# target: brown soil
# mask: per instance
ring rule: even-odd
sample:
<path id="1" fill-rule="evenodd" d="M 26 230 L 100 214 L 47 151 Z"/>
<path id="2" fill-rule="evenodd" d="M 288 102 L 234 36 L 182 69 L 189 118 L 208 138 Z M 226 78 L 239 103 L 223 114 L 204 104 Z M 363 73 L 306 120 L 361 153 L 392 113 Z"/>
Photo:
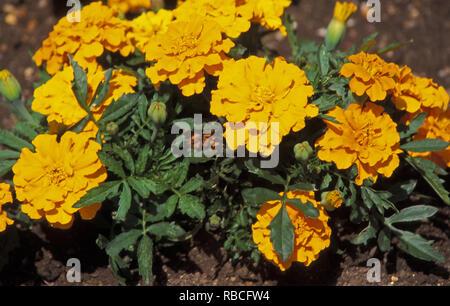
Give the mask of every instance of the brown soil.
<path id="1" fill-rule="evenodd" d="M 264 260 L 258 265 L 253 264 L 250 259 L 243 259 L 235 265 L 227 259 L 217 235 L 202 231 L 192 240 L 173 248 L 161 250 L 154 265 L 155 274 L 154 283 L 160 285 L 370 285 L 366 279 L 366 261 L 373 256 L 382 260 L 381 282 L 374 285 L 449 285 L 450 246 L 449 237 L 450 208 L 440 204 L 440 212 L 428 221 L 412 225 L 408 229 L 436 242 L 432 245 L 448 259 L 444 264 L 426 263 L 406 255 L 396 247 L 388 254 L 381 254 L 372 249 L 350 245 L 349 239 L 362 228 L 342 223 L 343 218 L 331 218 L 334 240 L 331 248 L 323 252 L 318 260 L 306 268 L 299 263 L 286 272 L 281 272 Z M 386 54 L 386 59 L 410 66 L 418 75 L 430 77 L 448 89 L 450 85 L 450 43 L 444 35 L 450 31 L 450 5 L 447 0 L 420 1 L 416 0 L 382 1 L 382 23 L 370 24 L 358 13 L 351 19 L 347 37 L 340 48 L 344 49 L 375 31 L 380 33 L 376 48 L 381 48 L 393 42 L 414 39 L 414 45 Z M 19 230 L 21 246 L 13 252 L 10 262 L 0 274 L 0 285 L 72 285 L 66 281 L 66 261 L 72 257 L 80 258 L 82 265 L 82 285 L 92 285 L 101 286 L 118 284 L 109 270 L 106 256 L 94 243 L 99 230 L 93 223 L 77 222 L 72 229 L 65 231 L 51 229 L 45 224 L 36 223 L 32 231 Z M 59 0 L 2 0 L 0 4 L 0 68 L 12 71 L 22 84 L 26 100 L 32 97 L 33 84 L 38 77 L 28 52 L 37 50 L 59 17 L 64 15 L 66 10 Z M 303 37 L 320 41 L 332 11 L 333 3 L 328 0 L 303 1 L 288 10 L 298 19 L 298 33 Z M 12 126 L 14 119 L 0 104 L 0 128 L 8 128 Z M 281 54 L 287 54 L 289 49 L 285 41 L 274 35 L 279 40 L 268 45 L 279 50 Z M 337 255 L 333 249 L 343 250 L 342 255 Z"/>

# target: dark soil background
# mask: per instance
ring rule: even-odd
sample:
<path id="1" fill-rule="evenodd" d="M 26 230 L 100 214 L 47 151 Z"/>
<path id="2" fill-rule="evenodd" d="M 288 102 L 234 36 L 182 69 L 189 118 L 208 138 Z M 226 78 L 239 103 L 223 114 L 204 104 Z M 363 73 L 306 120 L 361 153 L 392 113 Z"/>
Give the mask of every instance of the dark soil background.
<path id="1" fill-rule="evenodd" d="M 429 220 L 411 225 L 408 229 L 428 239 L 435 240 L 433 245 L 448 259 L 442 264 L 427 263 L 406 255 L 395 245 L 392 251 L 386 254 L 377 253 L 376 248 L 352 246 L 348 240 L 363 228 L 342 223 L 347 213 L 344 209 L 331 215 L 331 224 L 333 231 L 333 246 L 321 253 L 321 257 L 307 268 L 300 264 L 294 264 L 290 270 L 283 272 L 263 260 L 260 265 L 253 265 L 250 259 L 244 259 L 234 266 L 228 259 L 215 234 L 202 231 L 191 241 L 161 251 L 155 264 L 155 284 L 160 285 L 387 285 L 449 285 L 450 249 L 449 234 L 450 208 L 438 201 L 430 204 L 440 207 L 440 212 Z M 432 78 L 445 88 L 450 89 L 450 43 L 447 36 L 450 31 L 450 3 L 446 0 L 381 0 L 381 22 L 371 24 L 366 21 L 361 12 L 357 12 L 349 21 L 347 36 L 339 48 L 347 49 L 375 31 L 380 33 L 376 48 L 381 48 L 391 43 L 413 39 L 413 44 L 385 55 L 385 59 L 410 66 L 416 74 Z M 80 258 L 82 265 L 82 285 L 118 285 L 109 270 L 106 255 L 94 245 L 98 230 L 93 223 L 77 222 L 71 230 L 63 231 L 50 229 L 45 223 L 36 223 L 32 231 L 19 231 L 21 246 L 12 253 L 10 262 L 0 274 L 0 285 L 70 285 L 66 280 L 66 261 L 72 257 Z M 32 98 L 33 82 L 37 81 L 38 74 L 28 53 L 36 51 L 56 23 L 67 11 L 65 0 L 0 0 L 0 69 L 9 69 L 22 83 L 24 98 Z M 301 0 L 288 11 L 296 17 L 299 36 L 318 41 L 322 41 L 335 1 L 323 0 L 310 1 Z M 380 258 L 382 265 L 380 283 L 368 283 L 366 279 L 366 261 L 372 257 Z M 270 35 L 267 46 L 279 50 L 282 55 L 289 56 L 289 48 L 286 41 L 278 35 Z M 10 128 L 16 119 L 9 115 L 5 107 L 0 106 L 0 128 Z M 337 247 L 344 252 L 340 256 L 334 252 Z"/>

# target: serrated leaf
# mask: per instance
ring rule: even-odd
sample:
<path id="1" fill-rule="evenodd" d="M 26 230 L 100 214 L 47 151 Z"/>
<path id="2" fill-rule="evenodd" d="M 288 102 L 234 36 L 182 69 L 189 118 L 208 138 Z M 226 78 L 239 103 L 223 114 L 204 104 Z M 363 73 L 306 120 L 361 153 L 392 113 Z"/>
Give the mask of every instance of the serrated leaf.
<path id="1" fill-rule="evenodd" d="M 112 257 L 114 256 L 118 256 L 120 252 L 124 249 L 129 247 L 130 246 L 135 244 L 138 238 L 142 235 L 142 231 L 137 229 L 132 229 L 132 230 L 125 232 L 122 233 L 117 236 L 112 240 L 109 242 L 105 249 L 107 254 Z"/>
<path id="2" fill-rule="evenodd" d="M 403 131 L 399 133 L 401 139 L 406 138 L 412 135 L 417 133 L 418 129 L 422 126 L 426 118 L 426 114 L 424 111 L 413 118 L 408 126 L 406 126 L 406 131 Z"/>
<path id="3" fill-rule="evenodd" d="M 132 94 L 127 94 L 123 95 L 116 101 L 110 104 L 103 113 L 103 114 L 99 122 L 105 123 L 109 121 L 113 121 L 120 118 L 130 111 L 134 109 L 138 102 L 139 94 L 135 93 L 130 93 Z"/>
<path id="4" fill-rule="evenodd" d="M 241 192 L 242 196 L 245 200 L 251 204 L 260 204 L 273 200 L 280 200 L 283 198 L 277 193 L 269 189 L 260 187 L 255 187 L 257 188 L 247 188 L 242 190 Z"/>
<path id="5" fill-rule="evenodd" d="M 314 204 L 308 201 L 304 203 L 299 199 L 291 199 L 287 198 L 285 203 L 288 203 L 300 210 L 307 218 L 317 218 L 319 215 L 319 211 L 314 205 Z"/>
<path id="6" fill-rule="evenodd" d="M 441 151 L 446 149 L 450 144 L 449 142 L 439 139 L 425 139 L 421 140 L 416 140 L 402 145 L 399 147 L 403 150 L 411 152 L 416 152 L 421 153 L 435 151 Z"/>
<path id="7" fill-rule="evenodd" d="M 318 59 L 320 71 L 322 75 L 327 75 L 329 71 L 330 61 L 330 54 L 326 46 L 322 44 L 319 46 L 318 55 Z"/>
<path id="8" fill-rule="evenodd" d="M 172 216 L 175 210 L 179 199 L 177 195 L 175 194 L 174 194 L 167 199 L 165 203 L 166 211 L 166 217 L 169 218 Z"/>
<path id="9" fill-rule="evenodd" d="M 34 151 L 34 148 L 32 144 L 15 135 L 11 132 L 6 130 L 0 130 L 0 144 L 4 145 L 10 148 L 20 151 L 24 148 L 27 148 L 33 151 Z"/>
<path id="10" fill-rule="evenodd" d="M 187 215 L 192 218 L 203 219 L 205 218 L 205 208 L 203 204 L 201 203 L 199 198 L 195 196 L 188 194 L 186 194 L 181 196 L 179 200 L 178 206 L 180 210 L 182 213 Z"/>
<path id="11" fill-rule="evenodd" d="M 186 159 L 184 159 L 180 162 L 175 164 L 175 166 L 163 173 L 162 178 L 163 181 L 169 185 L 174 187 L 177 188 L 181 186 L 185 180 L 187 176 L 189 168 L 189 161 Z"/>
<path id="12" fill-rule="evenodd" d="M 378 233 L 377 243 L 380 250 L 380 251 L 385 252 L 387 252 L 390 248 L 391 242 L 390 233 L 389 229 L 385 227 Z"/>
<path id="13" fill-rule="evenodd" d="M 109 84 L 112 77 L 113 70 L 112 69 L 108 69 L 104 74 L 105 78 L 97 88 L 92 100 L 92 104 L 93 106 L 97 106 L 101 105 L 104 101 L 110 89 L 110 84 Z"/>
<path id="14" fill-rule="evenodd" d="M 137 253 L 137 257 L 139 272 L 141 276 L 144 283 L 148 285 L 152 279 L 153 255 L 153 241 L 148 235 L 144 235 L 140 241 L 138 246 Z"/>
<path id="15" fill-rule="evenodd" d="M 194 191 L 198 189 L 202 186 L 204 182 L 202 178 L 198 177 L 193 177 L 181 187 L 179 191 L 182 193 L 189 193 Z"/>
<path id="16" fill-rule="evenodd" d="M 150 153 L 150 146 L 151 145 L 147 144 L 142 148 L 140 149 L 138 157 L 135 164 L 136 172 L 137 175 L 142 175 L 145 171 L 149 157 Z"/>
<path id="17" fill-rule="evenodd" d="M 88 84 L 87 79 L 87 75 L 81 66 L 79 66 L 77 62 L 73 61 L 72 57 L 70 55 L 69 58 L 73 71 L 74 78 L 72 82 L 72 88 L 79 105 L 87 112 L 90 112 L 89 108 L 87 104 Z"/>
<path id="18" fill-rule="evenodd" d="M 117 214 L 117 218 L 122 221 L 125 221 L 127 213 L 131 206 L 132 199 L 132 195 L 130 187 L 127 182 L 123 182 L 123 187 L 119 200 Z"/>
<path id="19" fill-rule="evenodd" d="M 351 243 L 357 245 L 362 244 L 366 245 L 368 241 L 369 240 L 376 237 L 377 231 L 377 230 L 370 224 L 357 235 L 359 236 L 354 237 L 351 239 Z"/>
<path id="20" fill-rule="evenodd" d="M 270 171 L 259 168 L 254 165 L 253 160 L 249 160 L 245 162 L 245 164 L 250 173 L 257 175 L 257 176 L 266 180 L 274 184 L 279 184 L 284 185 L 286 182 L 285 178 L 284 180 L 280 175 L 270 173 Z"/>
<path id="21" fill-rule="evenodd" d="M 97 203 L 100 203 L 104 201 L 112 194 L 118 193 L 118 188 L 123 181 L 111 181 L 103 183 L 96 187 L 88 191 L 86 195 L 81 198 L 74 206 L 74 208 L 80 208 Z"/>
<path id="22" fill-rule="evenodd" d="M 145 199 L 149 197 L 151 192 L 151 190 L 148 185 L 145 178 L 141 178 L 129 177 L 127 180 L 127 181 L 130 185 L 132 189 L 136 191 L 141 197 Z"/>
<path id="23" fill-rule="evenodd" d="M 151 225 L 147 228 L 147 232 L 152 234 L 158 237 L 164 237 L 164 236 L 172 238 L 177 238 L 186 234 L 186 231 L 181 227 L 173 222 L 160 222 Z"/>
<path id="24" fill-rule="evenodd" d="M 146 122 L 148 113 L 149 103 L 145 95 L 141 95 L 138 100 L 138 106 L 139 114 L 141 121 L 142 122 Z"/>
<path id="25" fill-rule="evenodd" d="M 290 219 L 286 209 L 286 205 L 281 205 L 280 209 L 269 225 L 270 233 L 270 239 L 273 244 L 274 250 L 280 257 L 284 261 L 288 260 L 290 256 L 294 249 L 294 227 Z"/>
<path id="26" fill-rule="evenodd" d="M 445 257 L 431 246 L 432 241 L 428 241 L 419 235 L 414 234 L 410 232 L 397 229 L 398 228 L 391 228 L 394 234 L 398 237 L 400 244 L 400 248 L 409 254 L 415 257 L 423 260 L 430 261 L 445 262 Z"/>
<path id="27" fill-rule="evenodd" d="M 122 178 L 126 178 L 126 175 L 121 162 L 116 160 L 111 156 L 106 153 L 101 151 L 102 152 L 98 152 L 98 155 L 100 159 L 107 169 L 109 171 L 117 175 Z"/>
<path id="28" fill-rule="evenodd" d="M 319 109 L 320 112 L 325 112 L 332 108 L 336 106 L 336 97 L 335 95 L 331 95 L 325 94 L 323 95 L 322 95 L 318 98 L 316 100 L 312 101 L 312 104 L 316 105 Z"/>
<path id="29" fill-rule="evenodd" d="M 22 121 L 17 121 L 13 129 L 14 132 L 19 135 L 24 137 L 30 141 L 31 141 L 38 136 L 38 134 L 35 130 L 30 124 L 30 123 Z"/>
<path id="30" fill-rule="evenodd" d="M 8 150 L 0 150 L 0 160 L 5 160 L 12 159 L 16 160 L 20 157 L 20 153 L 16 151 Z"/>
<path id="31" fill-rule="evenodd" d="M 423 205 L 417 205 L 402 209 L 399 213 L 393 215 L 385 220 L 386 223 L 392 224 L 398 222 L 409 222 L 421 220 L 432 216 L 439 210 L 436 208 L 431 206 Z"/>

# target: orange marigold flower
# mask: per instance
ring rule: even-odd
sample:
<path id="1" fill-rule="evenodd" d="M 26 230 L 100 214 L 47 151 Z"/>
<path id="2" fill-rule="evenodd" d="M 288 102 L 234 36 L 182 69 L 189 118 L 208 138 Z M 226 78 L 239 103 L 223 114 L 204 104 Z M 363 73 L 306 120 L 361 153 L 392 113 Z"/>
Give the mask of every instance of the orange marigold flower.
<path id="1" fill-rule="evenodd" d="M 254 123 L 254 128 L 246 131 L 245 137 L 238 137 L 237 141 L 233 141 L 228 137 L 235 132 L 230 129 L 226 132 L 228 146 L 234 150 L 239 146 L 246 144 L 248 151 L 255 153 L 260 152 L 265 155 L 269 155 L 274 151 L 274 146 L 279 145 L 283 136 L 287 135 L 291 130 L 296 132 L 305 127 L 305 117 L 314 117 L 318 115 L 318 108 L 314 105 L 308 103 L 308 98 L 313 95 L 313 87 L 309 85 L 305 73 L 295 65 L 287 63 L 283 58 L 279 57 L 269 64 L 262 58 L 253 56 L 223 65 L 224 69 L 219 78 L 217 90 L 212 91 L 211 107 L 210 112 L 215 115 L 224 117 L 231 123 L 242 124 L 237 126 L 237 130 Z M 259 133 L 261 142 L 255 146 L 251 144 L 250 137 Z M 273 123 L 278 124 L 278 130 L 273 130 Z M 260 123 L 266 125 L 261 127 Z"/>
<path id="2" fill-rule="evenodd" d="M 164 32 L 167 30 L 167 26 L 173 21 L 174 17 L 173 11 L 163 9 L 159 9 L 157 13 L 151 11 L 143 13 L 139 16 L 129 22 L 130 30 L 127 35 L 132 43 L 140 51 L 144 53 L 147 47 L 151 40 L 153 40 L 155 35 L 160 32 Z"/>
<path id="3" fill-rule="evenodd" d="M 397 124 L 384 111 L 382 107 L 369 102 L 364 105 L 352 104 L 345 111 L 337 106 L 327 113 L 337 120 L 339 124 L 330 121 L 326 121 L 328 129 L 326 133 L 316 142 L 316 146 L 320 146 L 318 153 L 318 157 L 322 160 L 335 163 L 338 169 L 348 169 L 352 164 L 356 164 L 358 169 L 358 175 L 355 180 L 358 185 L 362 185 L 364 179 L 371 178 L 376 182 L 378 174 L 382 174 L 387 177 L 390 177 L 395 169 L 399 166 L 399 159 L 398 154 L 402 152 L 399 147 L 400 138 L 396 128 Z"/>
<path id="4" fill-rule="evenodd" d="M 393 95 L 392 100 L 397 109 L 406 111 L 410 113 L 416 113 L 421 107 L 447 109 L 449 100 L 449 96 L 446 91 L 442 86 L 439 86 L 430 79 L 418 77 L 414 75 L 409 67 L 405 66 L 400 69 L 398 73 L 396 85 L 393 91 Z"/>
<path id="5" fill-rule="evenodd" d="M 96 211 L 100 208 L 100 204 L 95 204 L 91 207 L 79 209 L 73 207 L 88 191 L 106 180 L 107 176 L 106 169 L 96 153 L 101 150 L 101 145 L 82 134 L 77 134 L 69 131 L 64 134 L 58 143 L 56 135 L 38 135 L 33 142 L 35 153 L 24 147 L 18 161 L 13 167 L 15 188 L 18 201 L 22 201 L 22 211 L 33 219 L 39 219 L 45 217 L 52 226 L 60 228 L 70 228 L 74 220 L 74 213 L 80 211 L 82 217 L 92 218 Z"/>
<path id="6" fill-rule="evenodd" d="M 43 65 L 45 61 L 48 74 L 54 75 L 63 65 L 69 63 L 68 55 L 74 55 L 74 59 L 80 66 L 93 72 L 101 68 L 97 62 L 97 57 L 101 56 L 105 49 L 114 52 L 120 52 L 121 55 L 127 56 L 134 51 L 134 47 L 129 41 L 126 35 L 128 28 L 127 23 L 118 18 L 118 11 L 103 5 L 100 1 L 84 6 L 80 13 L 82 17 L 79 22 L 71 22 L 65 17 L 61 18 L 47 38 L 43 43 L 41 48 L 34 54 L 33 59 L 38 66 Z"/>
<path id="7" fill-rule="evenodd" d="M 321 198 L 321 203 L 325 208 L 328 211 L 332 211 L 338 208 L 342 205 L 343 199 L 341 193 L 337 190 L 332 190 L 334 191 L 326 192 L 322 193 Z"/>
<path id="8" fill-rule="evenodd" d="M 182 19 L 190 16 L 193 14 L 197 14 L 213 20 L 219 24 L 223 33 L 232 38 L 237 38 L 240 34 L 249 30 L 251 24 L 248 16 L 243 16 L 240 11 L 236 0 L 224 0 L 220 1 L 200 0 L 187 0 L 179 4 L 174 13 L 177 19 Z"/>
<path id="9" fill-rule="evenodd" d="M 427 115 L 423 125 L 418 130 L 417 134 L 413 136 L 413 140 L 434 139 L 439 139 L 450 142 L 450 107 L 445 111 L 437 107 L 435 108 L 422 108 L 421 111 L 425 111 Z M 445 149 L 446 150 L 420 153 L 414 152 L 407 152 L 412 156 L 425 158 L 434 162 L 443 169 L 450 167 L 450 146 Z M 408 123 L 417 115 L 417 114 L 408 114 L 402 119 Z"/>
<path id="10" fill-rule="evenodd" d="M 87 113 L 78 103 L 72 88 L 72 83 L 74 76 L 72 66 L 66 66 L 63 70 L 58 72 L 47 82 L 35 90 L 32 106 L 33 111 L 46 115 L 50 127 L 72 127 L 85 117 Z M 115 70 L 110 81 L 110 88 L 102 105 L 91 109 L 96 120 L 100 118 L 104 110 L 115 100 L 125 94 L 134 92 L 133 87 L 137 85 L 137 80 L 133 75 L 121 70 L 119 71 Z M 103 70 L 87 74 L 88 82 L 88 105 L 89 105 L 98 86 L 105 79 Z M 98 130 L 93 123 L 88 124 L 86 128 L 91 131 L 94 138 Z"/>
<path id="11" fill-rule="evenodd" d="M 156 63 L 145 71 L 147 75 L 155 86 L 159 86 L 159 83 L 169 79 L 172 84 L 177 84 L 184 96 L 190 96 L 201 93 L 205 86 L 205 78 L 204 71 L 212 75 L 217 76 L 222 69 L 222 63 L 228 59 L 225 54 L 235 45 L 230 39 L 223 39 L 220 26 L 212 20 L 198 15 L 192 15 L 187 19 L 180 20 L 169 24 L 166 32 L 157 34 L 153 40 L 151 40 L 146 51 L 146 59 Z"/>
<path id="12" fill-rule="evenodd" d="M 270 30 L 280 30 L 282 35 L 286 36 L 286 28 L 283 26 L 281 18 L 286 8 L 291 5 L 292 1 L 290 0 L 238 0 L 239 8 L 240 11 L 243 16 L 248 16 L 252 22 L 258 23 Z"/>
<path id="13" fill-rule="evenodd" d="M 141 9 L 150 9 L 151 7 L 151 0 L 107 0 L 107 5 L 113 8 L 118 9 L 123 12 L 125 13 L 130 12 L 137 12 Z"/>
<path id="14" fill-rule="evenodd" d="M 5 183 L 0 183 L 0 232 L 6 231 L 5 230 L 7 226 L 8 225 L 12 225 L 15 221 L 7 217 L 7 212 L 2 210 L 2 206 L 8 203 L 12 203 L 13 202 L 13 198 L 10 189 L 10 185 Z"/>
<path id="15" fill-rule="evenodd" d="M 395 82 L 394 78 L 398 70 L 397 65 L 383 61 L 378 55 L 361 52 L 358 54 L 349 56 L 348 58 L 351 62 L 343 65 L 340 72 L 341 75 L 352 78 L 349 85 L 352 92 L 356 93 L 359 97 L 366 93 L 372 102 L 383 100 L 385 99 L 389 91 L 395 87 Z"/>
<path id="16" fill-rule="evenodd" d="M 273 219 L 277 214 L 282 205 L 281 201 L 270 201 L 262 205 L 257 215 L 257 221 L 252 226 L 253 240 L 258 246 L 258 248 L 265 257 L 283 271 L 289 268 L 294 261 L 301 262 L 308 266 L 318 258 L 320 252 L 330 245 L 331 228 L 326 224 L 329 218 L 326 213 L 323 206 L 316 202 L 314 198 L 314 192 L 300 191 L 288 191 L 286 208 L 290 219 L 294 227 L 294 249 L 289 259 L 284 262 L 275 251 L 270 238 L 270 231 L 269 226 Z M 308 218 L 299 210 L 289 204 L 289 199 L 299 199 L 304 202 L 310 201 L 319 211 L 319 216 L 316 218 Z"/>

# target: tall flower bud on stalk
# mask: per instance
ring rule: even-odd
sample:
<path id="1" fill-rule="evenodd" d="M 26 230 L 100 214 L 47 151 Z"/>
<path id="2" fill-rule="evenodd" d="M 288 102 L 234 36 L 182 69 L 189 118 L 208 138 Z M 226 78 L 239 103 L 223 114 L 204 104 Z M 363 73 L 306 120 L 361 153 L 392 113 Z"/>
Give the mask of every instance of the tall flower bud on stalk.
<path id="1" fill-rule="evenodd" d="M 346 30 L 346 25 L 347 21 L 353 13 L 357 10 L 357 6 L 350 2 L 337 2 L 334 9 L 334 15 L 328 26 L 326 35 L 325 39 L 326 45 L 329 50 L 334 50 L 344 37 Z"/>
<path id="2" fill-rule="evenodd" d="M 20 84 L 14 76 L 7 70 L 0 70 L 0 95 L 4 96 L 10 103 L 8 104 L 11 112 L 25 120 L 30 122 L 35 123 L 35 121 L 23 104 L 21 94 L 22 92 Z"/>
<path id="3" fill-rule="evenodd" d="M 159 102 L 153 102 L 150 107 L 148 111 L 148 114 L 151 120 L 158 126 L 162 124 L 166 121 L 167 117 L 167 112 L 165 103 Z"/>

